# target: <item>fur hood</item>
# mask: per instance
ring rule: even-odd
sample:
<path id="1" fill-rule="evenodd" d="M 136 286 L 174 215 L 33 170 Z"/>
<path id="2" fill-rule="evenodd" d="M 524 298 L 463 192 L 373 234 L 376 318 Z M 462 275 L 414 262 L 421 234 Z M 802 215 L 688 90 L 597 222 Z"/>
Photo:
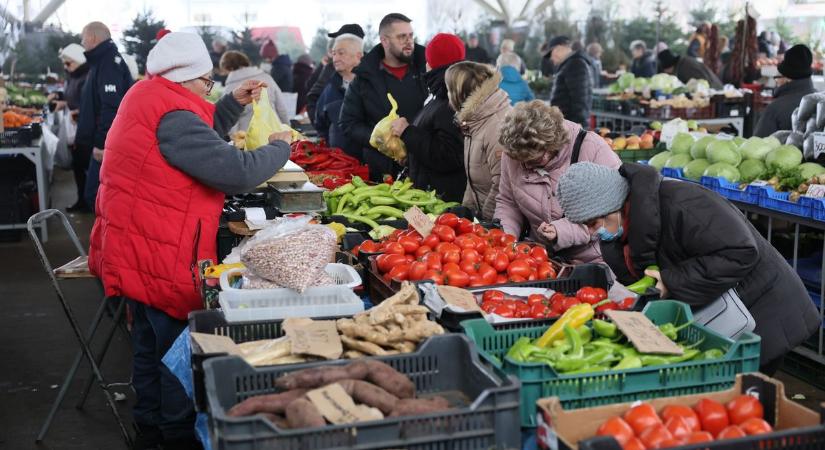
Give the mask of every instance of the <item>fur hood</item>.
<path id="1" fill-rule="evenodd" d="M 483 82 L 465 101 L 461 109 L 456 116 L 460 126 L 463 128 L 467 127 L 471 130 L 479 126 L 489 118 L 504 109 L 510 107 L 510 102 L 509 97 L 506 92 L 499 87 L 501 80 L 501 75 L 497 72 L 493 77 Z"/>

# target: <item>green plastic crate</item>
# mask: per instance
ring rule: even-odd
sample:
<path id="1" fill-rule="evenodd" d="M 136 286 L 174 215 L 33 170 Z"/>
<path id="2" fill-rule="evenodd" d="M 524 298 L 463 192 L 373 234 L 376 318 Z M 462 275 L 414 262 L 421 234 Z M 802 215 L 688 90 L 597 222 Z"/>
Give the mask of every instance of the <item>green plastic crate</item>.
<path id="1" fill-rule="evenodd" d="M 759 371 L 761 337 L 745 332 L 736 342 L 699 325 L 692 325 L 679 331 L 679 340 L 694 343 L 705 337 L 699 349 L 721 348 L 727 350 L 723 358 L 707 361 L 694 361 L 664 366 L 652 366 L 636 369 L 573 375 L 559 375 L 548 365 L 541 363 L 519 363 L 504 357 L 508 350 L 522 336 L 537 338 L 547 330 L 545 326 L 519 328 L 517 324 L 492 325 L 482 318 L 461 322 L 464 332 L 478 346 L 480 355 L 492 364 L 517 377 L 522 381 L 521 394 L 521 418 L 523 427 L 536 427 L 536 400 L 554 395 L 560 398 L 565 409 L 572 409 L 661 397 L 705 393 L 729 388 L 733 385 L 736 374 Z M 680 325 L 693 319 L 689 306 L 681 302 L 670 300 L 659 300 L 649 303 L 642 312 L 657 326 L 669 322 Z"/>
<path id="2" fill-rule="evenodd" d="M 660 152 L 654 148 L 655 149 L 637 150 L 616 150 L 615 152 L 622 162 L 636 162 L 642 160 L 648 160 L 656 154 Z"/>

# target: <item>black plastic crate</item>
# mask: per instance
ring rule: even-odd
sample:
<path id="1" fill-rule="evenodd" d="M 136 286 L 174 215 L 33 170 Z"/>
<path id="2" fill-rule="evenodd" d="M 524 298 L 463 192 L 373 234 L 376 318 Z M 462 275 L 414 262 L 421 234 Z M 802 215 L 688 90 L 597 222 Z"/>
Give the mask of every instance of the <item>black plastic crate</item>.
<path id="1" fill-rule="evenodd" d="M 195 311 L 189 314 L 189 331 L 230 337 L 237 344 L 258 340 L 275 339 L 285 336 L 282 328 L 283 319 L 248 322 L 240 322 L 228 323 L 225 319 L 222 311 L 215 310 Z M 208 407 L 204 385 L 204 361 L 216 357 L 227 356 L 227 353 L 204 353 L 192 339 L 191 344 L 191 361 L 193 376 L 195 409 L 200 412 L 206 412 Z M 313 320 L 333 320 L 341 317 L 316 318 Z"/>
<path id="2" fill-rule="evenodd" d="M 259 415 L 250 417 L 228 417 L 225 412 L 237 403 L 252 396 L 278 392 L 273 386 L 276 379 L 283 374 L 310 367 L 348 364 L 346 360 L 254 369 L 237 357 L 214 358 L 205 363 L 207 396 L 209 403 L 212 447 L 216 450 L 299 449 L 384 449 L 389 448 L 422 449 L 521 449 L 519 417 L 519 381 L 483 364 L 471 342 L 463 335 L 449 334 L 431 337 L 415 353 L 372 358 L 385 362 L 411 378 L 419 395 L 450 393 L 463 398 L 466 402 L 451 410 L 433 414 L 393 418 L 353 424 L 291 430 L 280 429 Z"/>
<path id="3" fill-rule="evenodd" d="M 29 147 L 32 145 L 33 135 L 31 127 L 23 127 L 19 128 L 13 128 L 5 129 L 0 136 L 0 146 L 5 147 Z"/>

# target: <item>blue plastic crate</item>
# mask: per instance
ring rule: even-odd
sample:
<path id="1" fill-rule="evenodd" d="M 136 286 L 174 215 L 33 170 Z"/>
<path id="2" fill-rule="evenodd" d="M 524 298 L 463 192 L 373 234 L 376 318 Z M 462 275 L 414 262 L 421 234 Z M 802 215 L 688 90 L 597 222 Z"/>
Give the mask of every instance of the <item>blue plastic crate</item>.
<path id="1" fill-rule="evenodd" d="M 700 180 L 702 185 L 718 193 L 722 196 L 728 199 L 745 203 L 754 204 L 758 204 L 763 188 L 761 187 L 749 185 L 745 190 L 741 190 L 737 184 L 720 177 L 704 177 Z"/>
<path id="2" fill-rule="evenodd" d="M 811 216 L 814 220 L 821 221 L 825 222 L 825 199 L 819 198 L 802 197 L 806 204 L 811 205 L 812 209 L 812 216 Z"/>
<path id="3" fill-rule="evenodd" d="M 804 199 L 806 198 L 800 198 L 800 201 L 796 203 L 789 201 L 789 192 L 777 192 L 770 186 L 762 188 L 764 195 L 759 198 L 759 206 L 803 217 L 812 217 L 812 204 Z"/>
<path id="4" fill-rule="evenodd" d="M 698 181 L 690 179 L 685 177 L 682 168 L 673 168 L 663 167 L 661 171 L 662 175 L 665 177 L 676 179 L 689 182 L 698 183 Z"/>

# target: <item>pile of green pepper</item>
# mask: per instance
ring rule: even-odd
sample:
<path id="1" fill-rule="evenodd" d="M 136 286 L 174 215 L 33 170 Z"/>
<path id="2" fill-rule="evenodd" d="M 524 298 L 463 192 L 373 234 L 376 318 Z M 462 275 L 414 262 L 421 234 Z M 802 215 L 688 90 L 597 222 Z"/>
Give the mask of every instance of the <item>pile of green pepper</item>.
<path id="1" fill-rule="evenodd" d="M 425 191 L 412 188 L 412 182 L 408 180 L 404 181 L 397 181 L 391 184 L 383 183 L 371 186 L 367 185 L 360 177 L 354 176 L 351 182 L 341 186 L 332 191 L 325 191 L 324 196 L 327 206 L 327 215 L 340 215 L 351 221 L 365 223 L 373 229 L 379 228 L 377 221 L 384 220 L 402 219 L 405 211 L 413 206 L 421 208 L 425 213 L 438 215 L 451 207 L 458 206 L 457 202 L 444 202 L 437 197 L 435 191 Z"/>
<path id="2" fill-rule="evenodd" d="M 639 353 L 614 324 L 608 321 L 596 319 L 589 324 L 583 324 L 576 327 L 566 323 L 563 328 L 565 338 L 553 341 L 549 347 L 541 347 L 528 337 L 522 337 L 510 348 L 506 356 L 515 362 L 528 363 L 545 363 L 561 374 L 567 375 L 639 368 L 643 367 L 681 363 L 689 361 L 719 359 L 726 353 L 718 347 L 702 351 L 697 348 L 703 341 L 691 344 L 678 342 L 678 332 L 693 322 L 677 326 L 671 323 L 663 324 L 658 328 L 684 351 L 680 356 Z"/>

